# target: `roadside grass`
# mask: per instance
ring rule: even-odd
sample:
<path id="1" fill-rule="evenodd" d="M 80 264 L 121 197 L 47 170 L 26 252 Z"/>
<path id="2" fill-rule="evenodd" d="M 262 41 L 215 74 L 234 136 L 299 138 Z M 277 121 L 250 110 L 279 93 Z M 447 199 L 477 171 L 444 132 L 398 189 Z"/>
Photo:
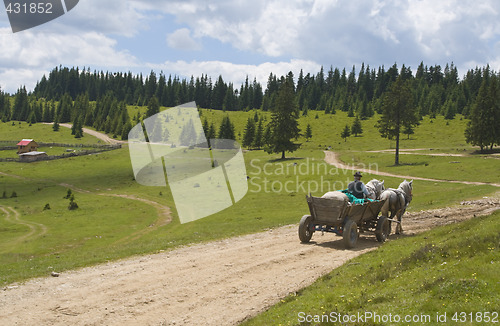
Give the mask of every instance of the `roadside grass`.
<path id="1" fill-rule="evenodd" d="M 500 261 L 500 211 L 490 216 L 474 218 L 464 222 L 436 228 L 415 236 L 410 236 L 387 242 L 378 249 L 353 259 L 337 269 L 317 280 L 314 284 L 288 296 L 265 312 L 243 323 L 244 326 L 257 325 L 325 325 L 329 324 L 376 325 L 396 324 L 397 315 L 403 324 L 443 324 L 436 317 L 446 315 L 446 322 L 466 325 L 487 324 L 485 317 L 487 311 L 491 322 L 495 315 L 498 323 L 500 308 L 500 284 L 497 279 Z M 355 316 L 353 320 L 344 323 L 340 316 Z M 370 319 L 356 319 L 358 314 L 365 317 L 367 312 L 373 314 Z M 414 318 L 407 322 L 403 319 L 407 316 Z M 389 315 L 392 314 L 392 323 L 386 319 Z M 374 313 L 379 316 L 378 320 L 373 317 Z"/>

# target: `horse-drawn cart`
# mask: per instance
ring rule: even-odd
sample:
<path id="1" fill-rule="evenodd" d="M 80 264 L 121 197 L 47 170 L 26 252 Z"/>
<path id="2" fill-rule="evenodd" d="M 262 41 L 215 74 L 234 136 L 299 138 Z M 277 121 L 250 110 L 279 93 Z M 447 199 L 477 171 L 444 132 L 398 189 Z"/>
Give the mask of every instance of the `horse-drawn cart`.
<path id="1" fill-rule="evenodd" d="M 329 198 L 306 196 L 307 201 L 311 215 L 304 215 L 301 220 L 299 226 L 299 238 L 301 242 L 305 243 L 309 242 L 314 232 L 318 231 L 335 233 L 343 237 L 346 248 L 353 248 L 357 242 L 358 236 L 358 228 L 360 232 L 374 232 L 378 241 L 384 242 L 390 233 L 390 222 L 387 217 L 378 215 L 385 201 L 378 200 L 370 201 L 360 204 L 350 203 L 347 197 L 341 192 L 330 192 L 333 196 Z"/>

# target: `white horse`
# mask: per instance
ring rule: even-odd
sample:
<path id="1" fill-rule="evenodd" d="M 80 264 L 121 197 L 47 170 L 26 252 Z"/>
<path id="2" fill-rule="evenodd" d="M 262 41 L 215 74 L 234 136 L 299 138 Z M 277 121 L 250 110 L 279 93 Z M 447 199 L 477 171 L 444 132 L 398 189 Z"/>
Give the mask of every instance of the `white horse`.
<path id="1" fill-rule="evenodd" d="M 380 181 L 376 179 L 373 179 L 370 181 L 365 185 L 369 193 L 371 193 L 366 197 L 374 200 L 376 199 L 380 199 L 380 197 L 382 193 L 385 189 L 384 185 L 384 181 Z M 348 198 L 347 196 L 339 191 L 329 191 L 322 196 L 322 198 Z"/>
<path id="2" fill-rule="evenodd" d="M 398 189 L 394 189 L 390 188 L 381 193 L 380 199 L 386 201 L 381 209 L 380 214 L 391 219 L 396 216 L 399 223 L 397 224 L 396 229 L 396 234 L 402 233 L 403 231 L 401 224 L 402 217 L 412 199 L 412 184 L 413 180 L 409 182 L 405 180 L 399 185 Z M 391 215 L 387 216 L 390 210 Z"/>
<path id="3" fill-rule="evenodd" d="M 366 184 L 366 188 L 370 194 L 366 197 L 374 200 L 379 199 L 382 193 L 385 189 L 384 185 L 384 181 L 380 181 L 376 179 L 372 179 Z"/>

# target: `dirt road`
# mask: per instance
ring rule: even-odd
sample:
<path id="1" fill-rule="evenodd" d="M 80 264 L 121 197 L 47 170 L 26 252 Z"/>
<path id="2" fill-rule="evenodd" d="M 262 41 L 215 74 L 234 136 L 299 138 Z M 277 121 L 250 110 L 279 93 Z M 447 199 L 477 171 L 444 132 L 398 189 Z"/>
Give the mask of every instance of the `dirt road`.
<path id="1" fill-rule="evenodd" d="M 362 236 L 355 250 L 345 250 L 341 238 L 330 234 L 314 234 L 311 244 L 299 244 L 296 224 L 271 230 L 261 233 L 181 248 L 171 251 L 119 261 L 64 273 L 59 276 L 35 279 L 21 285 L 11 285 L 0 291 L 0 325 L 218 325 L 234 325 L 276 303 L 285 296 L 311 284 L 314 280 L 356 256 L 379 247 L 373 236 Z M 469 202 L 457 207 L 405 214 L 404 225 L 406 235 L 425 230 L 434 226 L 447 224 L 490 213 L 500 208 L 500 198 Z"/>
<path id="2" fill-rule="evenodd" d="M 356 165 L 348 164 L 343 163 L 338 157 L 337 153 L 330 151 L 324 151 L 325 155 L 325 162 L 335 166 L 341 169 L 350 170 L 354 170 L 367 173 L 374 174 L 382 176 L 387 176 L 400 178 L 410 180 L 420 180 L 438 182 L 445 182 L 466 184 L 473 185 L 489 185 L 493 186 L 500 187 L 500 184 L 496 183 L 474 182 L 468 181 L 446 180 L 419 177 L 404 175 L 400 175 L 376 170 L 371 170 L 369 169 L 356 167 Z"/>
<path id="3" fill-rule="evenodd" d="M 82 128 L 83 132 L 87 134 L 91 135 L 107 143 L 114 144 L 119 144 L 128 143 L 125 141 L 117 140 L 112 138 L 101 132 L 100 132 L 86 128 Z M 70 128 L 72 128 L 72 124 L 68 123 L 60 123 L 59 125 L 63 127 Z M 52 124 L 50 123 L 43 123 L 46 124 Z"/>

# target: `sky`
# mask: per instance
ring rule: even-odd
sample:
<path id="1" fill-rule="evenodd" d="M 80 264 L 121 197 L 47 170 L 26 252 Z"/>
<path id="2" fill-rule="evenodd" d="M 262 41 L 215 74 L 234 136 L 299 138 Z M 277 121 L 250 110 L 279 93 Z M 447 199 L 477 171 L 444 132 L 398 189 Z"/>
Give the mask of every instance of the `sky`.
<path id="1" fill-rule="evenodd" d="M 389 67 L 394 64 L 410 66 L 414 72 L 421 62 L 427 65 L 454 63 L 462 77 L 468 69 L 488 65 L 496 71 L 500 71 L 500 0 L 490 0 L 254 0 L 250 1 L 234 0 L 81 0 L 76 7 L 61 17 L 32 29 L 13 33 L 4 6 L 0 11 L 0 89 L 14 94 L 21 85 L 31 91 L 39 80 L 57 66 L 88 68 L 100 71 L 142 73 L 147 76 L 152 71 L 183 78 L 198 77 L 205 73 L 215 79 L 221 74 L 225 81 L 239 86 L 248 77 L 251 81 L 255 78 L 265 86 L 270 73 L 282 76 L 292 71 L 296 77 L 300 72 L 316 74 L 323 65 L 326 72 L 331 66 L 350 71 L 354 65 L 358 70 L 363 62 L 372 68 Z"/>

